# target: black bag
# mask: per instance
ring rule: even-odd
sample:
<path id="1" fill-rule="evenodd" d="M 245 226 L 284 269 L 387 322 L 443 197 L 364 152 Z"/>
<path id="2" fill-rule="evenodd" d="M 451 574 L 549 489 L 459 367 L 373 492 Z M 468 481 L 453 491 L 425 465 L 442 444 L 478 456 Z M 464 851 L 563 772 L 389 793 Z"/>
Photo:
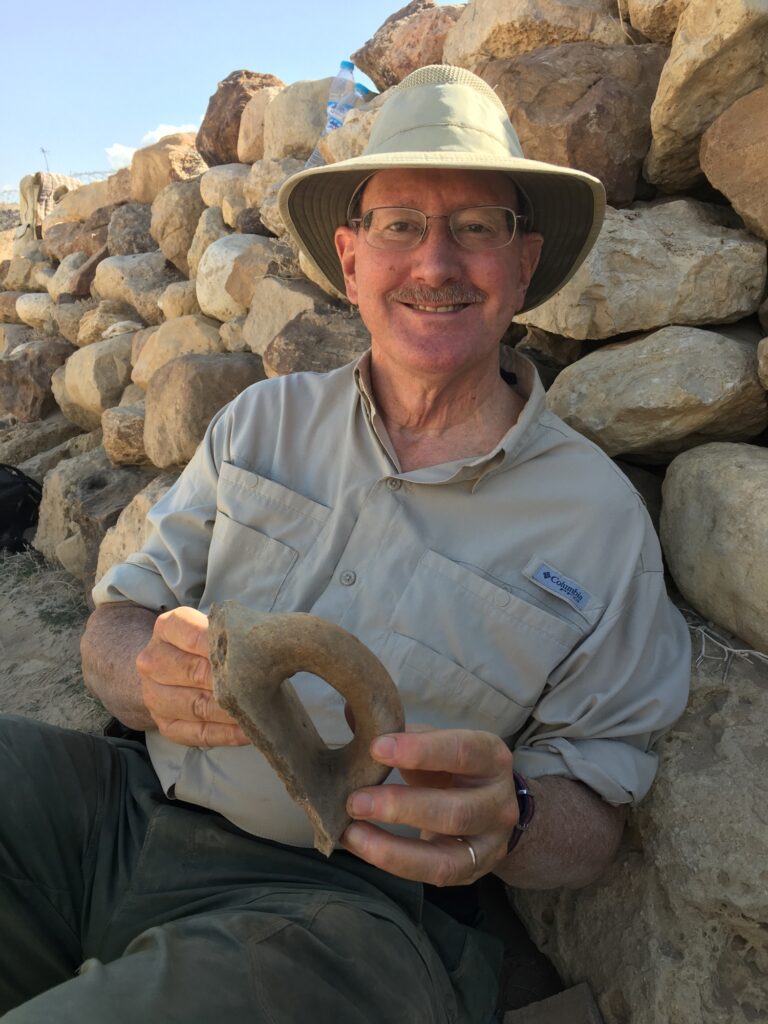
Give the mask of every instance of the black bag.
<path id="1" fill-rule="evenodd" d="M 42 494 L 42 488 L 37 482 L 15 467 L 0 463 L 0 550 L 19 552 L 28 548 L 29 544 L 24 537 L 24 532 L 29 528 L 35 526 L 38 520 L 38 512 Z"/>

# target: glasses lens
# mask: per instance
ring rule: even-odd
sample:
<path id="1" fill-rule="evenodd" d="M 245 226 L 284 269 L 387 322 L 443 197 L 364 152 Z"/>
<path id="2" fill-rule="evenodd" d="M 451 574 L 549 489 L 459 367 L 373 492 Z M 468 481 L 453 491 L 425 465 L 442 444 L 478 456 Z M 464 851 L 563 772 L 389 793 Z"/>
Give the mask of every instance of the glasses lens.
<path id="1" fill-rule="evenodd" d="M 368 243 L 376 248 L 395 249 L 408 249 L 417 246 L 424 234 L 426 223 L 426 216 L 419 211 L 402 208 L 387 208 L 376 208 L 367 212 L 362 219 L 362 224 L 365 229 Z"/>
<path id="2" fill-rule="evenodd" d="M 508 244 L 514 236 L 516 220 L 513 211 L 502 207 L 485 206 L 456 211 L 449 220 L 450 227 L 455 240 L 465 248 L 472 250 L 481 250 L 502 247 Z"/>

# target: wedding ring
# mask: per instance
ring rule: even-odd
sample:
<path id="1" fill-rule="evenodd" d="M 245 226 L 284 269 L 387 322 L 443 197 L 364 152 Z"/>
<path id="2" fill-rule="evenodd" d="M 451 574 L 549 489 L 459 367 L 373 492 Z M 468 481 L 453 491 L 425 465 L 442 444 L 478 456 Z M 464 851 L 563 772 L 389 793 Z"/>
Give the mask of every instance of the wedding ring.
<path id="1" fill-rule="evenodd" d="M 477 859 L 476 854 L 472 845 L 467 839 L 462 837 L 456 836 L 457 841 L 463 843 L 467 848 L 472 860 L 472 868 L 473 872 L 477 870 Z"/>

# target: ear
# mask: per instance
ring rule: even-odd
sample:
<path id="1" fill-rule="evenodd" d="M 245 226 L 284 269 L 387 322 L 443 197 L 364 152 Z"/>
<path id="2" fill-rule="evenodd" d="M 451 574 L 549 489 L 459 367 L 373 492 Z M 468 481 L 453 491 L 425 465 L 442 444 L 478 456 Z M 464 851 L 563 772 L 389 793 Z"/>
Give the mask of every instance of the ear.
<path id="1" fill-rule="evenodd" d="M 355 270 L 355 252 L 357 240 L 357 234 L 353 229 L 347 226 L 340 226 L 335 230 L 334 240 L 344 279 L 347 297 L 352 304 L 358 305 L 358 297 Z"/>
<path id="2" fill-rule="evenodd" d="M 542 235 L 537 233 L 529 233 L 522 236 L 521 243 L 519 278 L 519 296 L 518 309 L 523 307 L 526 292 L 540 259 L 544 239 Z"/>

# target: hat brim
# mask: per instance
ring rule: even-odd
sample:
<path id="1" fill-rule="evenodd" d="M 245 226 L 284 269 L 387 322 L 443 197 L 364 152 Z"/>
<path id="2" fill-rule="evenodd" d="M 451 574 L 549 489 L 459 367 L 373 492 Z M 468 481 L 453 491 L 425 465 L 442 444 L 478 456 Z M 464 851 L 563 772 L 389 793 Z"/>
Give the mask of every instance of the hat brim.
<path id="1" fill-rule="evenodd" d="M 498 171 L 509 175 L 529 199 L 534 213 L 534 223 L 527 228 L 540 233 L 544 240 L 540 260 L 527 291 L 525 304 L 519 312 L 523 313 L 545 302 L 571 278 L 590 251 L 600 231 L 605 211 L 605 191 L 599 180 L 583 172 L 523 158 L 510 158 L 496 163 L 462 152 L 422 152 L 418 151 L 361 156 L 322 167 L 301 171 L 289 178 L 280 189 L 278 203 L 283 221 L 305 254 L 331 286 L 343 295 L 345 286 L 334 242 L 335 229 L 346 223 L 349 203 L 354 192 L 365 179 L 377 171 L 398 168 Z"/>

